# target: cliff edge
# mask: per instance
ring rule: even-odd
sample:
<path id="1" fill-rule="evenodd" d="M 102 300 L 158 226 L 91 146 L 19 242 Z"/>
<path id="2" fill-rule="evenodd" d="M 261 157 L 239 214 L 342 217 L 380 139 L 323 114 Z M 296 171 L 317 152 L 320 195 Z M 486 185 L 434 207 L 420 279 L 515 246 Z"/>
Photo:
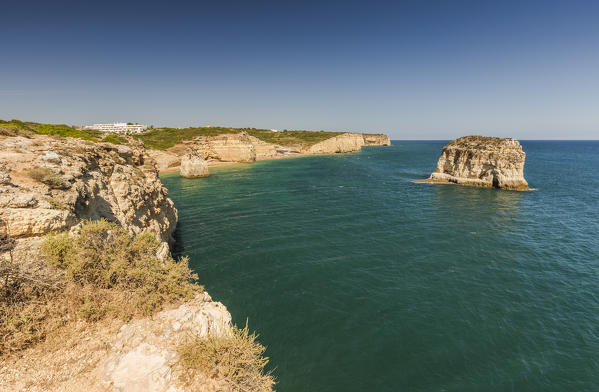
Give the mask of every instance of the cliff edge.
<path id="1" fill-rule="evenodd" d="M 273 383 L 271 376 L 262 372 L 267 360 L 261 357 L 263 349 L 246 330 L 232 326 L 230 314 L 222 304 L 214 301 L 196 282 L 197 276 L 189 269 L 186 259 L 172 260 L 168 246 L 177 223 L 177 211 L 159 178 L 155 163 L 141 144 L 126 146 L 71 138 L 32 135 L 25 137 L 0 136 L 0 390 L 57 391 L 151 391 L 162 392 L 255 390 L 270 391 Z M 230 374 L 237 359 L 245 361 L 242 373 Z M 247 354 L 244 358 L 231 357 L 230 349 Z"/>
<path id="2" fill-rule="evenodd" d="M 465 136 L 452 141 L 443 148 L 435 170 L 428 179 L 417 182 L 446 183 L 485 187 L 491 187 L 510 190 L 529 190 L 528 182 L 524 179 L 523 171 L 525 162 L 525 154 L 518 140 L 511 138 L 504 138 L 477 136 Z"/>

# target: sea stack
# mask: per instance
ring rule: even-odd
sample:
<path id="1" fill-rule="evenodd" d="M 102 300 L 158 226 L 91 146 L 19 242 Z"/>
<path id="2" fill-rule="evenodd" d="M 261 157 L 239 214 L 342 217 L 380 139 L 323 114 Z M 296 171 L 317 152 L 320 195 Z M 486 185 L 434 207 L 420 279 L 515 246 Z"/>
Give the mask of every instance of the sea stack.
<path id="1" fill-rule="evenodd" d="M 192 153 L 188 153 L 181 159 L 180 172 L 180 176 L 186 178 L 198 178 L 211 176 L 210 175 L 207 162 L 198 155 Z"/>
<path id="2" fill-rule="evenodd" d="M 420 182 L 450 183 L 473 186 L 490 187 L 512 190 L 530 190 L 529 186 L 523 175 L 525 160 L 525 155 L 518 140 L 511 138 L 504 138 L 477 136 L 465 136 L 452 141 L 444 147 L 435 170 L 428 179 Z"/>

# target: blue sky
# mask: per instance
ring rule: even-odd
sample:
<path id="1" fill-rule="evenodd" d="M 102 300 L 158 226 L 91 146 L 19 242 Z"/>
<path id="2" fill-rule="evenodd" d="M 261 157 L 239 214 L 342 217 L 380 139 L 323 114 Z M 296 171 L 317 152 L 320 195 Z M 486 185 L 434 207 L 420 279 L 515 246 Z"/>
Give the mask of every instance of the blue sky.
<path id="1" fill-rule="evenodd" d="M 158 126 L 219 125 L 286 129 L 345 130 L 385 132 L 397 139 L 449 139 L 471 133 L 529 139 L 599 139 L 599 1 L 457 1 L 327 2 L 179 2 L 125 2 L 37 1 L 3 3 L 0 27 L 0 118 L 75 124 L 121 121 L 135 121 Z"/>

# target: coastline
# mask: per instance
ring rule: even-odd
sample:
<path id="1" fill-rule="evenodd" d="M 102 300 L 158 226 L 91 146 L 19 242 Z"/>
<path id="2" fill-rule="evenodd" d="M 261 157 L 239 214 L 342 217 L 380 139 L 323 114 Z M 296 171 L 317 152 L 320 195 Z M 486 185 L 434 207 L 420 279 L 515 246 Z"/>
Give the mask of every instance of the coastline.
<path id="1" fill-rule="evenodd" d="M 298 154 L 280 156 L 256 158 L 256 162 L 237 162 L 207 161 L 208 167 L 214 168 L 225 167 L 239 165 L 250 165 L 257 162 L 278 160 L 300 158 L 314 156 L 329 156 L 351 154 L 355 153 L 359 153 L 361 151 L 350 151 L 352 152 L 332 153 L 296 153 Z M 180 169 L 180 165 L 164 168 L 157 168 L 159 174 L 168 173 L 178 172 Z"/>

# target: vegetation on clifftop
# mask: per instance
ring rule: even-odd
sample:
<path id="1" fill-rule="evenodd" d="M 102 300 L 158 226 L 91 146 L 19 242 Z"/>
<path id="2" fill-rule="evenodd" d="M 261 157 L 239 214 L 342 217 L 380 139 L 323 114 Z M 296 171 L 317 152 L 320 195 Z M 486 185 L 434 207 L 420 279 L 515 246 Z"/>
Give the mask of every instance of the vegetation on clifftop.
<path id="1" fill-rule="evenodd" d="M 210 335 L 206 338 L 196 337 L 179 345 L 177 350 L 180 357 L 180 365 L 185 371 L 185 382 L 193 387 L 194 377 L 197 373 L 223 380 L 236 391 L 247 391 L 264 392 L 271 391 L 274 384 L 274 379 L 270 373 L 265 373 L 264 369 L 270 360 L 263 356 L 266 348 L 256 341 L 258 335 L 250 333 L 247 324 L 242 330 L 234 326 L 226 336 L 214 336 Z"/>
<path id="2" fill-rule="evenodd" d="M 41 279 L 34 273 L 23 268 L 21 262 L 10 259 L 0 261 L 0 354 L 22 349 L 44 338 L 46 334 L 70 321 L 81 319 L 88 321 L 95 321 L 106 318 L 118 318 L 127 320 L 135 316 L 147 316 L 160 309 L 164 304 L 190 298 L 197 292 L 203 291 L 203 287 L 196 284 L 197 277 L 188 266 L 187 259 L 175 260 L 169 257 L 163 260 L 157 257 L 156 253 L 161 243 L 150 233 L 144 233 L 134 236 L 116 224 L 102 220 L 83 223 L 79 235 L 75 236 L 68 233 L 49 235 L 41 247 L 47 263 L 59 278 L 53 281 Z M 4 235 L 3 242 L 9 243 L 10 239 Z"/>
<path id="3" fill-rule="evenodd" d="M 277 132 L 265 129 L 247 128 L 207 127 L 190 127 L 188 128 L 156 128 L 150 129 L 140 134 L 134 135 L 134 138 L 142 141 L 146 148 L 164 150 L 186 141 L 191 141 L 194 137 L 203 136 L 205 137 L 244 132 L 261 140 L 267 142 L 282 145 L 292 145 L 309 146 L 338 135 L 342 132 L 308 131 L 286 131 Z"/>

